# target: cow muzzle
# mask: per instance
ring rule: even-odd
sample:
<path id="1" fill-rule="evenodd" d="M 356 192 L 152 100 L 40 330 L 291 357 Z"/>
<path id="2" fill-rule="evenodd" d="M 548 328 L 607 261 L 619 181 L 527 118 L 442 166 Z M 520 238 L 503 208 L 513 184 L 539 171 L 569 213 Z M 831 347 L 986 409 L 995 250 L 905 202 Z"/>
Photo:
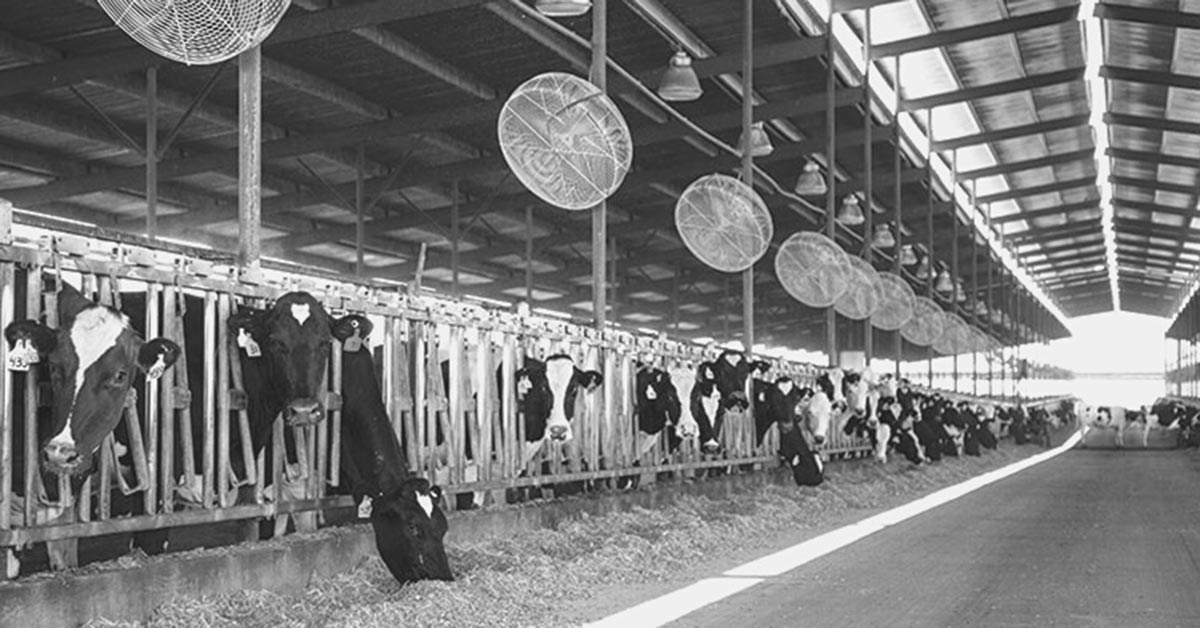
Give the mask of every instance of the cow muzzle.
<path id="1" fill-rule="evenodd" d="M 821 445 L 825 442 L 826 438 L 824 435 L 818 434 L 813 434 L 813 440 L 816 445 Z"/>
<path id="2" fill-rule="evenodd" d="M 572 437 L 571 430 L 569 425 L 550 425 L 548 428 L 549 436 L 552 441 L 563 442 L 569 441 Z"/>
<path id="3" fill-rule="evenodd" d="M 289 403 L 285 410 L 285 419 L 288 424 L 294 426 L 304 426 L 313 425 L 320 422 L 324 417 L 324 411 L 322 406 L 318 399 L 308 398 L 294 400 Z"/>
<path id="4" fill-rule="evenodd" d="M 84 458 L 80 456 L 74 444 L 69 444 L 50 442 L 42 449 L 46 468 L 52 472 L 62 474 L 69 474 L 78 469 L 83 462 Z"/>

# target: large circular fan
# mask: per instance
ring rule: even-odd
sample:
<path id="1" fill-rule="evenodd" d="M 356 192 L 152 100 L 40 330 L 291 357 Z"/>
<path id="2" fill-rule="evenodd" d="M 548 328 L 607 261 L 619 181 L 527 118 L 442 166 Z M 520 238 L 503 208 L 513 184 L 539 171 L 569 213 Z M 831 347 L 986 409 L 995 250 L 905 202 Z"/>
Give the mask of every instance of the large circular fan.
<path id="1" fill-rule="evenodd" d="M 594 85 L 576 76 L 563 73 L 545 73 L 530 79 L 517 88 L 503 106 L 498 121 L 499 144 L 506 162 L 523 185 L 547 203 L 567 210 L 581 210 L 593 207 L 610 196 L 619 188 L 630 168 L 633 148 L 628 126 L 616 105 Z"/>
<path id="2" fill-rule="evenodd" d="M 946 312 L 944 316 L 944 326 L 942 335 L 933 345 L 935 350 L 946 355 L 956 355 L 964 353 L 970 350 L 970 328 L 959 315 Z"/>
<path id="3" fill-rule="evenodd" d="M 231 58 L 262 42 L 274 29 L 287 10 L 291 0 L 97 0 L 100 6 L 121 29 L 146 48 L 169 59 L 187 64 L 216 64 Z"/>
<path id="4" fill-rule="evenodd" d="M 832 306 L 848 288 L 849 276 L 848 256 L 836 243 L 822 234 L 814 232 L 797 232 L 788 238 L 780 247 L 775 258 L 775 274 L 789 295 L 807 306 L 820 308 Z"/>
<path id="5" fill-rule="evenodd" d="M 834 306 L 838 313 L 852 320 L 862 320 L 871 316 L 877 309 L 882 299 L 881 295 L 883 287 L 877 271 L 865 260 L 856 256 L 848 256 L 850 271 L 850 280 L 848 288 L 836 301 Z"/>
<path id="6" fill-rule="evenodd" d="M 914 299 L 914 315 L 901 328 L 900 332 L 903 338 L 914 345 L 923 346 L 928 346 L 932 344 L 942 335 L 943 327 L 942 311 L 936 302 L 929 298 L 919 296 Z"/>
<path id="7" fill-rule="evenodd" d="M 881 299 L 877 309 L 871 314 L 871 322 L 873 326 L 886 331 L 895 331 L 900 329 L 913 317 L 915 310 L 915 293 L 909 284 L 902 277 L 891 272 L 878 272 Z"/>
<path id="8" fill-rule="evenodd" d="M 749 186 L 727 175 L 713 174 L 699 178 L 686 188 L 678 200 L 675 209 L 675 225 L 687 248 L 698 258 L 710 267 L 723 272 L 739 272 L 751 267 L 767 250 L 773 235 L 773 224 L 768 208 L 759 195 Z"/>

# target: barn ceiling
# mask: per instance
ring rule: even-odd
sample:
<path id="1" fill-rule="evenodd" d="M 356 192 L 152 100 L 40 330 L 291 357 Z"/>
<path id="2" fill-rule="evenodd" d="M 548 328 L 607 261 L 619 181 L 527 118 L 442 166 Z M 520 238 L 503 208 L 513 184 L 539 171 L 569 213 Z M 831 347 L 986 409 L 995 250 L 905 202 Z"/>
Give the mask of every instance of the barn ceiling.
<path id="1" fill-rule="evenodd" d="M 870 192 L 878 221 L 890 221 L 899 197 L 904 241 L 957 269 L 970 298 L 963 304 L 940 302 L 971 320 L 976 299 L 1011 314 L 1009 321 L 978 321 L 1001 340 L 1067 334 L 1058 312 L 1069 318 L 1115 308 L 1171 316 L 1189 296 L 1200 248 L 1192 239 L 1200 164 L 1200 75 L 1191 71 L 1200 43 L 1200 0 L 1107 0 L 1098 4 L 1065 0 L 755 0 L 755 118 L 765 121 L 776 151 L 755 163 L 789 189 L 807 157 L 826 165 L 826 102 L 836 103 L 836 198 Z M 530 299 L 534 306 L 586 319 L 591 312 L 591 213 L 568 212 L 542 204 L 511 176 L 498 150 L 494 121 L 507 95 L 528 78 L 550 70 L 586 75 L 591 51 L 533 16 L 530 2 L 469 0 L 294 0 L 284 20 L 263 46 L 263 254 L 352 276 L 356 269 L 356 193 L 364 197 L 363 277 L 404 283 L 414 278 L 421 243 L 429 246 L 423 281 L 450 290 L 456 273 L 460 292 L 505 301 Z M 146 232 L 146 145 L 149 102 L 155 102 L 159 164 L 157 233 L 168 240 L 234 251 L 237 237 L 237 63 L 190 67 L 166 61 L 132 43 L 91 0 L 11 3 L 0 20 L 0 195 L 14 203 L 25 221 L 69 220 L 62 228 Z M 739 161 L 681 124 L 614 73 L 608 86 L 631 128 L 635 144 L 634 170 L 609 205 L 610 317 L 624 324 L 696 336 L 737 337 L 741 326 L 741 278 L 711 271 L 684 249 L 671 220 L 677 194 L 699 175 L 736 171 Z M 652 88 L 675 49 L 692 52 L 705 94 L 675 108 L 724 143 L 737 145 L 741 121 L 741 3 L 724 0 L 609 0 L 609 57 Z M 824 314 L 793 301 L 775 280 L 771 252 L 755 267 L 757 336 L 763 341 L 801 348 L 822 348 Z M 823 198 L 804 202 L 760 187 L 775 219 L 775 242 L 825 224 Z M 838 80 L 832 96 L 826 89 L 828 1 L 833 3 Z M 871 30 L 871 148 L 864 123 L 863 42 Z M 862 228 L 838 227 L 837 240 L 853 254 L 864 250 Z M 591 36 L 591 17 L 556 20 L 583 39 Z M 891 251 L 874 252 L 877 268 L 892 268 Z M 1103 54 L 1087 54 L 1098 33 Z"/>

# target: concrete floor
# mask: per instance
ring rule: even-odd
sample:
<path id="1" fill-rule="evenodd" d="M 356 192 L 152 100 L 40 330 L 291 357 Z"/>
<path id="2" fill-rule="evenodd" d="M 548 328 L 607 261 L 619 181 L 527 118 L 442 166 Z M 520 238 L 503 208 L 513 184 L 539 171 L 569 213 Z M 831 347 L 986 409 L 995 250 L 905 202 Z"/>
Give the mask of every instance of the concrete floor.
<path id="1" fill-rule="evenodd" d="M 1077 449 L 870 536 L 854 544 L 686 616 L 670 625 L 683 627 L 992 626 L 1119 626 L 1123 627 L 1200 626 L 1200 459 L 1190 451 L 1102 451 Z"/>

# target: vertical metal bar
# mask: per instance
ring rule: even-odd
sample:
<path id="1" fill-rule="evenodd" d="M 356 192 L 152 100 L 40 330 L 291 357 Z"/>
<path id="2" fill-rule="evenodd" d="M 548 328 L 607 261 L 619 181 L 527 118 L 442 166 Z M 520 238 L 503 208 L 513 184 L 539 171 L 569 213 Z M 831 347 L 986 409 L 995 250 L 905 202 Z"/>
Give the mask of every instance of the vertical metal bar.
<path id="1" fill-rule="evenodd" d="M 605 329 L 607 311 L 606 245 L 608 240 L 607 233 L 607 203 L 603 201 L 592 210 L 592 268 L 593 318 L 596 329 Z M 607 93 L 607 0 L 594 0 L 592 11 L 592 52 L 590 74 L 590 79 L 599 89 L 601 93 Z"/>
<path id="2" fill-rule="evenodd" d="M 239 237 L 238 262 L 243 270 L 258 270 L 261 254 L 261 48 L 257 45 L 239 55 Z"/>
<path id="3" fill-rule="evenodd" d="M 217 446 L 217 500 L 220 507 L 227 507 L 231 505 L 228 500 L 230 481 L 229 473 L 230 467 L 230 398 L 228 391 L 230 364 L 230 356 L 226 348 L 229 343 L 228 333 L 225 325 L 217 324 L 216 331 L 215 345 L 217 364 L 217 377 L 215 385 L 218 441 Z M 217 297 L 217 321 L 227 321 L 232 311 L 229 294 L 223 294 Z"/>
<path id="4" fill-rule="evenodd" d="M 743 183 L 753 189 L 753 157 L 751 149 L 751 134 L 753 123 L 753 92 L 754 88 L 753 69 L 754 26 L 753 13 L 753 0 L 743 0 L 743 63 L 742 67 L 743 83 L 741 109 L 744 144 L 741 148 L 741 162 Z M 754 320 L 754 269 L 752 265 L 742 272 L 743 340 L 744 348 L 748 359 L 752 354 L 755 339 Z"/>
<path id="5" fill-rule="evenodd" d="M 13 373 L 5 367 L 0 376 L 0 529 L 7 529 L 11 527 L 10 518 L 13 501 L 12 487 L 13 445 L 13 428 L 16 418 L 11 411 L 11 401 L 13 397 Z M 0 262 L 0 327 L 5 327 L 15 319 L 15 264 L 7 262 Z M 7 342 L 0 342 L 0 365 L 8 365 L 8 351 Z M 25 496 L 27 502 L 34 498 L 28 491 Z M 7 578 L 6 574 L 0 573 L 0 578 Z M 4 238 L 0 233 L 0 244 Z"/>
<path id="6" fill-rule="evenodd" d="M 207 291 L 204 298 L 204 372 L 203 385 L 204 397 L 203 401 L 204 425 L 203 462 L 203 504 L 209 508 L 213 502 L 214 486 L 215 429 L 216 411 L 215 405 L 216 385 L 216 331 L 217 323 L 215 294 Z M 281 487 L 277 486 L 276 491 L 280 491 Z"/>
<path id="7" fill-rule="evenodd" d="M 174 387 L 173 382 L 178 380 L 169 372 L 159 389 L 161 407 L 163 411 L 161 426 L 161 438 L 162 464 L 160 468 L 161 506 L 163 512 L 173 511 L 175 479 L 173 475 L 175 456 L 175 429 L 176 413 L 174 407 Z M 182 348 L 186 344 L 183 338 L 176 336 L 175 318 L 178 290 L 178 286 L 164 286 L 162 304 L 163 309 L 162 322 L 164 337 L 176 341 Z"/>
<path id="8" fill-rule="evenodd" d="M 969 231 L 971 235 L 971 291 L 972 297 L 970 303 L 973 327 L 979 329 L 979 320 L 978 305 L 979 301 L 978 260 L 978 235 L 969 224 Z M 979 378 L 978 359 L 978 348 L 972 345 L 972 394 L 977 396 L 979 392 L 978 387 Z M 976 212 L 977 186 L 977 179 L 973 179 L 971 187 L 971 212 Z"/>
<path id="9" fill-rule="evenodd" d="M 318 464 L 324 463 L 319 476 L 328 480 L 318 482 L 319 497 L 325 497 L 325 482 L 334 487 L 339 486 L 340 471 L 342 411 L 337 410 L 329 412 L 328 420 L 323 423 L 318 438 Z M 332 379 L 329 390 L 340 395 L 343 389 L 342 383 L 343 367 L 342 344 L 334 341 L 331 353 L 331 375 Z M 386 377 L 381 372 L 382 381 L 387 382 Z"/>
<path id="10" fill-rule="evenodd" d="M 959 258 L 959 228 L 957 207 L 955 199 L 958 187 L 957 176 L 957 148 L 951 152 L 951 183 L 949 197 L 951 224 L 951 266 L 952 286 L 949 311 L 957 316 L 958 310 L 958 294 L 960 289 Z M 954 392 L 959 392 L 959 349 L 956 345 L 953 349 L 952 366 L 952 385 Z"/>
<path id="11" fill-rule="evenodd" d="M 525 211 L 525 230 L 526 234 L 525 245 L 525 285 L 526 301 L 531 307 L 533 300 L 533 206 L 526 206 Z"/>
<path id="12" fill-rule="evenodd" d="M 606 254 L 609 263 L 608 274 L 611 290 L 608 302 L 609 309 L 608 314 L 612 320 L 619 320 L 618 305 L 619 307 L 619 279 L 618 270 L 619 252 L 617 248 L 617 240 L 613 238 L 608 241 L 609 248 Z"/>
<path id="13" fill-rule="evenodd" d="M 929 135 L 929 148 L 926 153 L 926 172 L 928 189 L 926 222 L 927 226 L 927 252 L 929 263 L 929 270 L 926 287 L 927 297 L 936 301 L 934 290 L 934 284 L 937 273 L 937 268 L 934 263 L 934 237 L 933 230 L 934 200 L 935 196 L 934 187 L 934 177 L 932 165 L 932 143 L 935 136 L 933 124 L 932 107 L 926 111 L 927 128 Z M 931 388 L 933 387 L 933 348 L 930 346 L 926 348 L 928 381 Z"/>
<path id="14" fill-rule="evenodd" d="M 833 33 L 833 14 L 831 9 L 825 33 L 827 46 L 826 105 L 826 147 L 828 178 L 826 205 L 825 235 L 836 242 L 836 205 L 837 201 L 836 190 L 836 104 L 835 100 L 836 80 L 835 60 L 836 56 L 836 42 Z M 825 330 L 827 359 L 830 367 L 838 366 L 840 361 L 837 351 L 837 311 L 831 307 L 826 310 Z"/>
<path id="15" fill-rule="evenodd" d="M 995 334 L 995 327 L 991 321 L 994 311 L 995 304 L 993 298 L 993 270 L 994 266 L 993 253 L 989 250 L 986 274 L 987 287 L 985 299 L 987 307 L 989 320 L 986 323 L 988 329 L 991 334 Z M 994 355 L 992 360 L 988 360 L 988 397 L 994 396 L 993 381 L 993 369 Z M 986 211 L 987 228 L 990 234 L 992 230 L 992 206 L 989 202 Z"/>
<path id="16" fill-rule="evenodd" d="M 158 124 L 157 99 L 157 66 L 152 65 L 146 69 L 146 155 L 146 197 L 147 203 L 146 226 L 147 237 L 153 242 L 157 236 L 158 164 L 158 152 L 157 129 Z"/>
<path id="17" fill-rule="evenodd" d="M 460 181 L 456 178 L 451 184 L 451 232 L 452 237 L 451 248 L 452 294 L 456 297 L 461 297 L 459 278 L 461 232 L 460 231 Z"/>
<path id="18" fill-rule="evenodd" d="M 865 63 L 863 81 L 864 119 L 864 164 L 865 220 L 864 224 L 862 256 L 868 265 L 872 265 L 872 253 L 874 221 L 873 156 L 873 127 L 872 104 L 873 100 L 870 85 L 870 80 L 873 63 L 871 59 L 872 14 L 871 7 L 866 7 L 865 15 L 864 43 L 863 47 Z M 872 324 L 869 316 L 861 323 L 864 335 L 863 348 L 865 365 L 870 366 L 874 354 Z"/>
<path id="19" fill-rule="evenodd" d="M 355 207 L 356 216 L 355 231 L 355 247 L 356 257 L 355 270 L 356 278 L 361 279 L 365 276 L 364 244 L 365 238 L 365 144 L 359 142 L 356 155 Z"/>
<path id="20" fill-rule="evenodd" d="M 147 446 L 147 467 L 146 488 L 144 492 L 144 509 L 147 514 L 154 514 L 158 487 L 157 473 L 159 454 L 159 421 L 161 406 L 159 402 L 159 389 L 161 378 L 147 381 L 144 403 L 146 416 L 145 439 Z M 162 337 L 160 313 L 161 285 L 151 282 L 146 288 L 145 334 L 147 338 Z M 186 365 L 181 364 L 176 368 L 186 368 Z"/>
<path id="21" fill-rule="evenodd" d="M 903 267 L 901 261 L 901 253 L 903 245 L 902 220 L 903 215 L 902 202 L 902 156 L 899 118 L 901 113 L 901 63 L 902 55 L 896 55 L 895 60 L 895 114 L 893 122 L 894 160 L 894 170 L 895 176 L 893 193 L 894 213 L 894 231 L 895 241 L 893 270 L 898 275 L 903 276 Z M 894 334 L 894 345 L 895 365 L 894 374 L 897 381 L 901 378 L 901 364 L 903 357 L 903 337 L 898 329 Z"/>

